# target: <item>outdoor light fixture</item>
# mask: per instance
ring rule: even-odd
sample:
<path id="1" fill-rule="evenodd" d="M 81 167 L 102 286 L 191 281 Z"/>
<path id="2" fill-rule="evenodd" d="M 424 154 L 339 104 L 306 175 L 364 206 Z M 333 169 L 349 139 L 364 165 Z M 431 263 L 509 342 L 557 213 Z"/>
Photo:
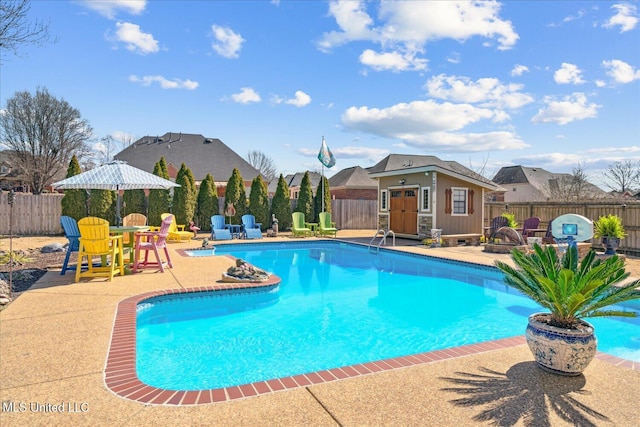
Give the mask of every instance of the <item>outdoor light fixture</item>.
<path id="1" fill-rule="evenodd" d="M 399 184 L 404 185 L 406 181 L 405 179 L 401 179 L 397 182 L 399 182 Z"/>

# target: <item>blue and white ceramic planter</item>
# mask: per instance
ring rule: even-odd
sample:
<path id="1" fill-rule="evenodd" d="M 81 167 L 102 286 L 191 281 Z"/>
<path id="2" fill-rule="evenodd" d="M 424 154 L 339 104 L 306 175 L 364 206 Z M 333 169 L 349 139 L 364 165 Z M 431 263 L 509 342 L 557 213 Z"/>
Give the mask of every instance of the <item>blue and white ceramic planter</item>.
<path id="1" fill-rule="evenodd" d="M 536 320 L 536 317 L 548 313 L 535 313 L 529 317 L 529 322 L 525 334 L 528 345 L 534 356 L 536 362 L 543 369 L 558 374 L 572 376 L 579 375 L 588 365 L 596 354 L 597 342 L 592 325 L 584 321 L 579 321 L 585 326 L 584 330 L 577 330 L 558 328 Z"/>

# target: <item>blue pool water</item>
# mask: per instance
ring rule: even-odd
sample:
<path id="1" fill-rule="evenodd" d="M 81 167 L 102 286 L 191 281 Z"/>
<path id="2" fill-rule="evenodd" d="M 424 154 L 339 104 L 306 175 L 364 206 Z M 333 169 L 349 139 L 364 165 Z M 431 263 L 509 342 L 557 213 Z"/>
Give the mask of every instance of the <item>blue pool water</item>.
<path id="1" fill-rule="evenodd" d="M 185 294 L 155 298 L 139 304 L 137 323 L 137 369 L 139 378 L 145 383 L 161 388 L 191 390 L 224 387 L 491 340 L 524 334 L 528 315 L 540 310 L 533 302 L 504 285 L 501 273 L 495 269 L 383 250 L 378 254 L 369 254 L 366 247 L 332 241 L 328 242 L 273 243 L 217 245 L 216 255 L 231 254 L 282 277 L 281 285 L 255 291 Z M 596 328 L 600 350 L 626 359 L 640 361 L 640 319 L 590 319 Z M 638 303 L 627 309 L 640 311 Z"/>

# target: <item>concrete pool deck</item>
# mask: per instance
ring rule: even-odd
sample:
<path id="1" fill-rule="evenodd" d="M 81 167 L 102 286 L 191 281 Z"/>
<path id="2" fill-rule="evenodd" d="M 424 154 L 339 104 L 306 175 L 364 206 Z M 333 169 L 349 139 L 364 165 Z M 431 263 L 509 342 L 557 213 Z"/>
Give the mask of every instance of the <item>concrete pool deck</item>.
<path id="1" fill-rule="evenodd" d="M 99 279 L 74 283 L 73 271 L 62 277 L 58 271 L 52 270 L 0 313 L 0 426 L 51 426 L 178 425 L 379 426 L 458 426 L 491 424 L 506 425 L 593 425 L 640 426 L 640 372 L 637 365 L 626 362 L 616 365 L 601 359 L 594 360 L 581 377 L 565 378 L 546 373 L 536 367 L 527 346 L 522 344 L 496 349 L 487 348 L 481 352 L 335 381 L 309 385 L 232 401 L 192 406 L 146 405 L 119 397 L 106 387 L 104 373 L 117 305 L 124 299 L 146 292 L 212 286 L 233 262 L 227 257 L 181 257 L 175 250 L 200 246 L 201 241 L 170 244 L 174 268 L 163 274 L 149 271 L 117 278 L 110 282 Z M 508 260 L 508 255 L 486 254 L 477 247 L 433 248 L 403 244 L 402 250 L 489 265 L 497 258 Z M 339 233 L 339 237 L 368 242 L 374 231 L 353 232 L 346 230 Z M 292 240 L 288 236 L 263 241 Z"/>

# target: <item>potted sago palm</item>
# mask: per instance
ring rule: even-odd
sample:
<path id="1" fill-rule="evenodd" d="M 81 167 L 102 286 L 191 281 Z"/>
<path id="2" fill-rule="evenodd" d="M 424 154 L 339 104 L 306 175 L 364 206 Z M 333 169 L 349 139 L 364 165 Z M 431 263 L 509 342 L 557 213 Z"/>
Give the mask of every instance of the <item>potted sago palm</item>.
<path id="1" fill-rule="evenodd" d="M 620 240 L 626 236 L 624 228 L 622 224 L 622 219 L 616 215 L 611 214 L 604 216 L 602 216 L 594 222 L 594 237 L 603 239 L 601 240 L 606 249 L 605 255 L 613 255 L 620 243 Z"/>
<path id="2" fill-rule="evenodd" d="M 597 258 L 593 249 L 579 262 L 577 246 L 571 244 L 560 259 L 551 245 L 545 247 L 535 244 L 532 252 L 527 254 L 514 249 L 510 254 L 515 267 L 497 260 L 496 265 L 504 274 L 505 283 L 523 293 L 548 311 L 530 315 L 525 337 L 537 364 L 545 370 L 562 375 L 579 375 L 592 360 L 596 352 L 597 341 L 594 332 L 594 327 L 583 318 L 611 316 L 636 317 L 637 313 L 610 306 L 640 298 L 640 280 L 624 282 L 629 276 L 624 267 L 624 260 L 615 255 L 604 260 Z"/>

